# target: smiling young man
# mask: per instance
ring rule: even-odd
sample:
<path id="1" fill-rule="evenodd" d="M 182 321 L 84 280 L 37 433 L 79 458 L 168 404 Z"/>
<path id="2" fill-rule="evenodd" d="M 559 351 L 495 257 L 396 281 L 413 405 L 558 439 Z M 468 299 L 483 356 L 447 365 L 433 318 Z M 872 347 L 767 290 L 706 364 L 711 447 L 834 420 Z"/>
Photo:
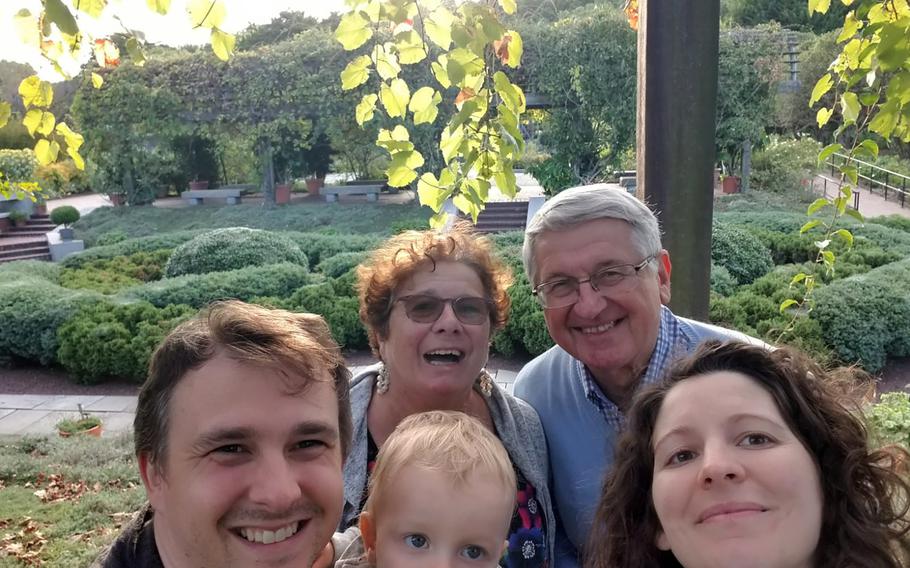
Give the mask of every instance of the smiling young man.
<path id="1" fill-rule="evenodd" d="M 707 339 L 735 339 L 756 341 L 738 333 L 675 316 L 669 309 L 671 264 L 668 253 L 662 246 L 657 219 L 647 206 L 625 191 L 600 184 L 567 189 L 551 199 L 536 214 L 526 229 L 523 254 L 526 272 L 544 312 L 547 329 L 557 345 L 527 364 L 516 378 L 515 394 L 529 402 L 539 413 L 547 438 L 552 476 L 552 492 L 560 521 L 557 536 L 557 568 L 579 566 L 578 551 L 585 546 L 604 477 L 612 461 L 613 445 L 624 423 L 624 410 L 638 387 L 658 380 L 672 360 L 693 350 Z"/>
<path id="2" fill-rule="evenodd" d="M 140 394 L 134 426 L 136 452 L 149 503 L 95 564 L 104 568 L 311 567 L 324 549 L 340 519 L 343 503 L 342 466 L 350 438 L 349 373 L 324 321 L 319 316 L 272 310 L 239 302 L 219 303 L 174 330 L 154 352 L 147 381 Z"/>

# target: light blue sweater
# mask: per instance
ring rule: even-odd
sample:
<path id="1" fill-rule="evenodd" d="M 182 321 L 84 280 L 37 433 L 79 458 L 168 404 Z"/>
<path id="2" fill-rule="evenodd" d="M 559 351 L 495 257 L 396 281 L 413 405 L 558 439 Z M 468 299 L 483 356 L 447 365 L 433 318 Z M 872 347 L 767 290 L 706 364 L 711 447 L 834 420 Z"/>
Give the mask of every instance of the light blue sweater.
<path id="1" fill-rule="evenodd" d="M 516 377 L 515 395 L 529 402 L 538 412 L 547 439 L 551 476 L 551 492 L 555 505 L 559 529 L 556 535 L 557 560 L 554 568 L 573 568 L 579 566 L 578 552 L 584 548 L 601 492 L 604 476 L 612 464 L 614 446 L 619 434 L 603 417 L 593 403 L 587 399 L 583 385 L 584 369 L 583 364 L 556 345 L 528 363 Z M 710 339 L 760 342 L 741 333 L 675 316 L 665 308 L 665 314 L 677 319 L 679 334 L 673 353 L 684 355 L 690 353 L 702 342 Z"/>

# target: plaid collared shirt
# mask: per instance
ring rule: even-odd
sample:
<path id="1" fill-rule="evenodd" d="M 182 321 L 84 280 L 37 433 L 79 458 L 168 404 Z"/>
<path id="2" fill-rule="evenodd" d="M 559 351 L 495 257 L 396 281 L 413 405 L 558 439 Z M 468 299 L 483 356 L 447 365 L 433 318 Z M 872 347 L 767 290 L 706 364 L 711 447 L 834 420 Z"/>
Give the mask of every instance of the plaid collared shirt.
<path id="1" fill-rule="evenodd" d="M 662 378 L 665 371 L 672 359 L 671 355 L 685 350 L 688 339 L 680 333 L 679 324 L 672 312 L 667 307 L 662 306 L 658 333 L 655 347 L 646 370 L 640 382 L 638 387 L 654 383 Z M 618 406 L 605 395 L 590 372 L 581 362 L 576 359 L 575 364 L 581 367 L 580 373 L 584 378 L 584 388 L 587 399 L 597 408 L 609 425 L 621 432 L 625 427 L 625 416 Z"/>

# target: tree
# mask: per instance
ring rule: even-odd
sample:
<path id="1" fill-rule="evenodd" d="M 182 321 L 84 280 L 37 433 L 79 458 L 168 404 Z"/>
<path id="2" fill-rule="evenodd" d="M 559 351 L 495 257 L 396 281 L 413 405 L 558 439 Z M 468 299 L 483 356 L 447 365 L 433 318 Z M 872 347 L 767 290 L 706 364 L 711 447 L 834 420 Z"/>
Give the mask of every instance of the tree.
<path id="1" fill-rule="evenodd" d="M 800 3 L 775 0 L 721 0 L 721 19 L 735 25 L 749 27 L 775 22 L 787 29 L 823 33 L 841 28 L 845 16 L 849 9 L 844 3 L 838 2 L 824 15 L 813 17 Z"/>
<path id="2" fill-rule="evenodd" d="M 735 171 L 741 157 L 743 141 L 760 144 L 764 136 L 766 126 L 773 111 L 773 100 L 777 84 L 783 77 L 783 38 L 779 25 L 765 25 L 750 29 L 738 28 L 722 31 L 719 39 L 718 82 L 716 133 L 717 156 L 729 164 L 731 171 Z"/>
<path id="3" fill-rule="evenodd" d="M 69 78 L 70 62 L 84 62 L 84 55 L 91 50 L 99 66 L 106 68 L 119 66 L 121 48 L 110 38 L 115 32 L 111 28 L 94 34 L 81 24 L 85 18 L 97 19 L 113 11 L 105 0 L 87 1 L 76 0 L 72 8 L 61 0 L 41 0 L 41 9 L 35 14 L 25 7 L 18 11 L 14 18 L 21 40 L 43 56 L 60 76 Z M 54 99 L 53 85 L 33 74 L 21 81 L 18 90 L 24 109 L 23 123 L 32 137 L 38 139 L 33 149 L 40 164 L 48 164 L 57 160 L 63 149 L 80 170 L 84 168 L 84 161 L 79 151 L 85 139 L 64 122 L 59 122 L 51 109 Z M 235 37 L 220 28 L 226 16 L 223 0 L 190 0 L 187 8 L 189 16 L 194 26 L 210 29 L 212 49 L 219 58 L 228 59 L 234 49 Z M 122 43 L 135 65 L 142 65 L 146 60 L 141 34 L 130 31 Z M 13 192 L 22 192 L 33 195 L 36 188 L 10 184 L 0 171 L 0 195 L 9 195 Z M 149 9 L 165 15 L 170 9 L 170 0 L 145 0 Z M 0 128 L 4 127 L 11 117 L 13 108 L 9 101 L 1 101 L 0 106 Z M 97 88 L 104 82 L 100 74 L 92 73 L 91 80 Z"/>
<path id="4" fill-rule="evenodd" d="M 520 34 L 501 25 L 501 14 L 516 12 L 516 0 L 482 0 L 462 3 L 454 11 L 438 0 L 347 0 L 352 10 L 342 17 L 334 35 L 346 50 L 358 52 L 341 73 L 342 89 L 353 90 L 369 84 L 373 92 L 364 93 L 354 115 L 359 124 L 365 124 L 381 113 L 396 123 L 393 128 L 380 128 L 376 143 L 389 153 L 388 184 L 398 188 L 414 182 L 426 160 L 416 147 L 406 123 L 409 118 L 416 125 L 435 122 L 444 93 L 456 110 L 437 142 L 445 165 L 438 173 L 426 172 L 418 180 L 419 201 L 435 210 L 431 225 L 437 226 L 446 221 L 443 205 L 450 197 L 457 208 L 475 219 L 484 205 L 493 179 L 504 194 L 514 195 L 516 187 L 513 165 L 525 146 L 517 124 L 526 105 L 523 91 L 511 81 L 503 69 L 519 67 L 524 47 Z M 402 67 L 422 63 L 432 71 L 436 83 L 413 90 L 402 75 Z"/>

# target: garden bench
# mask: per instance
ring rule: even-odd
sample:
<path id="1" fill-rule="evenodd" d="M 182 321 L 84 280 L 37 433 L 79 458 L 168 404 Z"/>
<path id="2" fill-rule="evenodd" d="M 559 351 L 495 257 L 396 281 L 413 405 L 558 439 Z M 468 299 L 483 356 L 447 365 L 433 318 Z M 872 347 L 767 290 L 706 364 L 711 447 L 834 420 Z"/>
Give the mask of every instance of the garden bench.
<path id="1" fill-rule="evenodd" d="M 320 193 L 325 196 L 326 202 L 336 202 L 340 196 L 361 195 L 366 195 L 368 201 L 378 201 L 379 194 L 382 186 L 377 184 L 372 185 L 338 186 L 326 186 L 320 189 Z"/>
<path id="2" fill-rule="evenodd" d="M 223 188 L 221 189 L 191 190 L 185 191 L 181 193 L 181 198 L 188 201 L 193 205 L 197 205 L 202 204 L 204 198 L 219 198 L 226 199 L 229 205 L 241 204 L 241 194 L 242 190 L 239 188 Z"/>

